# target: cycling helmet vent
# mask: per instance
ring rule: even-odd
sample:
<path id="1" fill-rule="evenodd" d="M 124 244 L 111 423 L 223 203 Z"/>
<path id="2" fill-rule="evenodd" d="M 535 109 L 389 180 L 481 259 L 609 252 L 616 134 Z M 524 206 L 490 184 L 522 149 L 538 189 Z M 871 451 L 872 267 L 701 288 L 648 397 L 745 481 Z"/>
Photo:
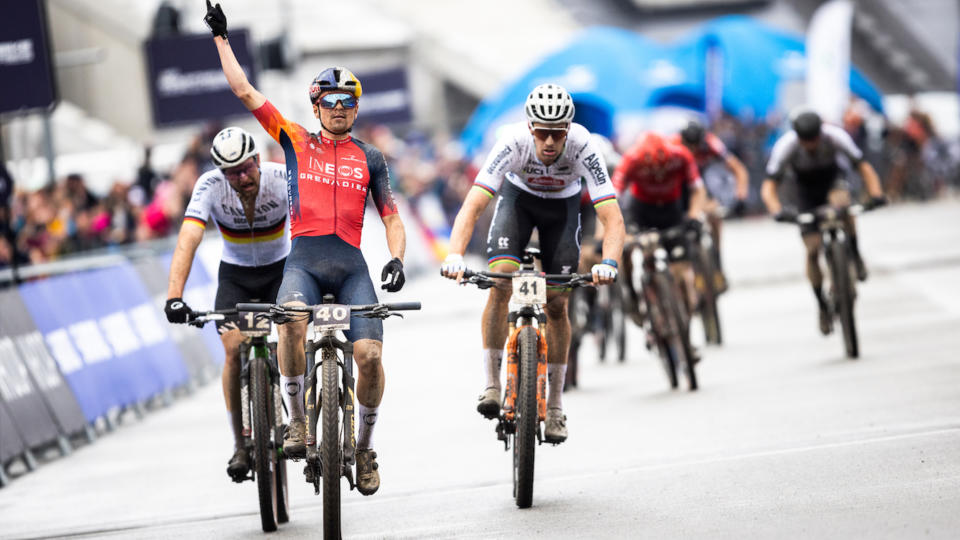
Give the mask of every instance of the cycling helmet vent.
<path id="1" fill-rule="evenodd" d="M 210 150 L 213 163 L 220 169 L 233 167 L 242 163 L 247 159 L 258 154 L 253 137 L 240 127 L 229 127 L 220 131 L 214 138 Z"/>
<path id="2" fill-rule="evenodd" d="M 346 91 L 358 98 L 362 95 L 362 87 L 359 81 L 352 72 L 343 67 L 332 67 L 324 70 L 315 78 L 310 87 L 309 92 L 311 103 L 315 102 L 323 92 L 333 90 L 339 90 Z"/>
<path id="3" fill-rule="evenodd" d="M 528 96 L 524 107 L 528 121 L 532 123 L 563 124 L 570 123 L 574 116 L 575 107 L 571 96 L 566 90 L 558 85 L 548 83 L 537 86 Z"/>

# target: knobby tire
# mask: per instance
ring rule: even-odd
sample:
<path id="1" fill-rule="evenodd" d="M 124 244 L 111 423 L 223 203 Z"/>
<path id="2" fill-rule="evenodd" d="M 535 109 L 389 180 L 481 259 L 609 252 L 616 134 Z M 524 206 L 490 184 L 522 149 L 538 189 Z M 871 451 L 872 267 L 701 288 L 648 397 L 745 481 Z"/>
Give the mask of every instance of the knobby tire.
<path id="1" fill-rule="evenodd" d="M 278 505 L 276 477 L 277 454 L 272 444 L 271 437 L 274 433 L 273 388 L 267 375 L 269 367 L 263 358 L 253 357 L 249 363 L 252 403 L 251 412 L 254 435 L 254 461 L 262 528 L 264 532 L 272 532 L 277 530 L 277 511 Z"/>
<path id="2" fill-rule="evenodd" d="M 704 329 L 706 343 L 722 345 L 722 337 L 717 300 L 717 291 L 714 280 L 716 272 L 709 253 L 701 248 L 698 255 L 700 262 L 701 278 L 703 282 L 701 317 Z"/>
<path id="3" fill-rule="evenodd" d="M 519 508 L 529 508 L 532 504 L 535 455 L 539 418 L 537 408 L 537 382 L 538 336 L 534 328 L 526 327 L 521 330 L 518 338 L 519 358 L 519 373 L 514 452 L 514 491 L 516 503 Z"/>
<path id="4" fill-rule="evenodd" d="M 321 381 L 321 460 L 323 511 L 323 528 L 325 540 L 339 540 L 341 532 L 340 482 L 342 459 L 342 448 L 340 434 L 340 393 L 339 384 L 340 380 L 336 354 L 332 349 L 324 348 L 322 352 Z"/>
<path id="5" fill-rule="evenodd" d="M 851 266 L 847 244 L 835 241 L 830 246 L 833 263 L 831 267 L 834 281 L 833 286 L 834 303 L 841 321 L 841 326 L 843 334 L 846 355 L 853 360 L 859 357 L 858 339 L 853 310 L 854 302 L 851 274 Z"/>

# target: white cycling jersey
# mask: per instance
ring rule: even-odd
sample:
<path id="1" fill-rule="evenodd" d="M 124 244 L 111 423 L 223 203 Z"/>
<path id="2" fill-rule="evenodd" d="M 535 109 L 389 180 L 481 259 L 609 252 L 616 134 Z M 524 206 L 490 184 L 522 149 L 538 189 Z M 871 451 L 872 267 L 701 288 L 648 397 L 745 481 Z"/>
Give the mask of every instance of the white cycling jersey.
<path id="1" fill-rule="evenodd" d="M 610 179 L 602 150 L 592 138 L 587 129 L 576 123 L 571 123 L 563 149 L 556 161 L 547 166 L 537 158 L 534 138 L 525 123 L 517 123 L 506 128 L 506 135 L 500 138 L 490 152 L 482 168 L 476 177 L 474 185 L 493 198 L 505 179 L 524 191 L 543 198 L 560 199 L 578 195 L 581 190 L 580 179 L 585 178 L 589 195 L 595 207 L 616 200 L 615 192 Z"/>
<path id="2" fill-rule="evenodd" d="M 800 178 L 830 176 L 829 180 L 835 180 L 838 156 L 844 154 L 853 166 L 859 165 L 864 155 L 846 131 L 839 127 L 831 124 L 822 124 L 821 134 L 815 149 L 811 152 L 805 151 L 796 132 L 792 130 L 785 133 L 774 144 L 766 170 L 768 176 L 779 181 L 789 168 Z"/>
<path id="3" fill-rule="evenodd" d="M 260 168 L 260 185 L 255 204 L 253 224 L 248 223 L 240 198 L 219 169 L 206 172 L 196 182 L 190 202 L 185 212 L 184 221 L 204 227 L 210 218 L 216 223 L 224 240 L 221 260 L 227 263 L 243 266 L 264 266 L 280 260 L 287 256 L 290 250 L 290 241 L 287 199 L 286 165 L 261 161 Z"/>

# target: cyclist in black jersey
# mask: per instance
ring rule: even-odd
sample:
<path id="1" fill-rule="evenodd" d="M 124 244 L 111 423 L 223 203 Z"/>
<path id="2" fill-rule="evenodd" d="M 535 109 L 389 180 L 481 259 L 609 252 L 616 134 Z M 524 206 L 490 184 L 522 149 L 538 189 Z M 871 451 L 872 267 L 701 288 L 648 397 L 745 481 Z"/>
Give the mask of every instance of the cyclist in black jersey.
<path id="1" fill-rule="evenodd" d="M 289 229 L 287 217 L 285 167 L 281 164 L 261 162 L 253 137 L 241 128 L 229 126 L 215 136 L 211 148 L 211 156 L 217 168 L 202 175 L 196 184 L 185 214 L 171 264 L 165 313 L 170 323 L 187 323 L 192 319 L 193 311 L 182 298 L 186 281 L 208 220 L 213 221 L 221 231 L 224 247 L 219 270 L 215 309 L 228 309 L 240 302 L 274 302 L 281 282 L 286 257 L 290 250 Z M 228 463 L 228 474 L 237 481 L 246 477 L 250 466 L 248 453 L 243 448 L 241 413 L 239 346 L 244 339 L 234 320 L 217 321 L 217 329 L 224 347 L 225 359 L 222 375 L 223 393 L 234 437 L 234 453 Z"/>
<path id="2" fill-rule="evenodd" d="M 864 159 L 861 151 L 842 128 L 824 123 L 816 112 L 806 110 L 796 113 L 792 120 L 792 130 L 784 134 L 774 145 L 767 167 L 767 178 L 761 186 L 761 196 L 769 212 L 779 221 L 791 222 L 795 220 L 798 212 L 808 212 L 822 205 L 848 206 L 851 201 L 848 184 L 843 180 L 838 158 L 842 154 L 856 168 L 870 197 L 866 207 L 873 208 L 886 203 L 879 179 L 873 167 Z M 826 335 L 832 332 L 832 317 L 822 290 L 823 274 L 819 261 L 822 244 L 817 222 L 801 225 L 801 232 L 806 251 L 806 273 L 818 303 L 821 332 Z M 789 171 L 797 181 L 798 209 L 782 207 L 776 188 Z M 845 224 L 859 280 L 866 280 L 868 272 L 859 251 L 854 216 L 848 216 Z"/>

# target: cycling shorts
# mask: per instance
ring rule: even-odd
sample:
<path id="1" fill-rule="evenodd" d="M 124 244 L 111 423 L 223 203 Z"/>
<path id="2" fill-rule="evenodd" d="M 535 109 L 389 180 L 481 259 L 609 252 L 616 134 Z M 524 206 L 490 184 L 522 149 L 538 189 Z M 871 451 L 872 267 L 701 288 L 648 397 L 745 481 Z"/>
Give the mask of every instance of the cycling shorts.
<path id="1" fill-rule="evenodd" d="M 322 303 L 324 294 L 333 294 L 337 304 L 373 304 L 378 302 L 373 283 L 370 278 L 367 266 L 360 250 L 335 235 L 299 236 L 293 239 L 290 253 L 287 258 L 277 302 L 281 304 L 297 301 L 310 305 Z M 382 320 L 352 316 L 349 329 L 343 332 L 351 343 L 363 338 L 382 341 Z"/>
<path id="2" fill-rule="evenodd" d="M 580 195 L 558 199 L 547 199 L 526 192 L 506 181 L 501 187 L 494 214 L 487 238 L 488 267 L 505 262 L 520 266 L 523 254 L 535 226 L 538 231 L 543 271 L 547 273 L 567 273 L 576 271 L 579 263 L 581 234 L 580 219 Z"/>
<path id="3" fill-rule="evenodd" d="M 265 266 L 241 266 L 221 261 L 218 273 L 218 286 L 215 299 L 215 309 L 220 310 L 234 308 L 239 302 L 255 302 L 274 303 L 282 281 L 285 258 Z M 237 327 L 237 317 L 229 314 L 224 320 L 216 321 L 217 333 L 222 334 Z"/>
<path id="4" fill-rule="evenodd" d="M 828 204 L 829 195 L 832 191 L 839 190 L 849 191 L 850 187 L 848 182 L 843 178 L 835 175 L 825 176 L 804 176 L 798 175 L 797 182 L 798 211 L 802 213 L 811 211 L 821 206 Z M 810 234 L 819 231 L 819 223 L 817 219 L 812 222 L 800 224 L 800 230 L 802 235 Z"/>
<path id="5" fill-rule="evenodd" d="M 683 224 L 686 213 L 680 200 L 660 205 L 641 202 L 633 197 L 624 202 L 624 214 L 627 221 L 638 226 L 640 230 L 652 229 L 665 230 Z M 682 235 L 675 238 L 669 239 L 661 237 L 661 242 L 666 250 L 670 261 L 674 262 L 688 260 L 686 241 Z M 675 250 L 676 247 L 684 247 L 681 251 Z"/>

